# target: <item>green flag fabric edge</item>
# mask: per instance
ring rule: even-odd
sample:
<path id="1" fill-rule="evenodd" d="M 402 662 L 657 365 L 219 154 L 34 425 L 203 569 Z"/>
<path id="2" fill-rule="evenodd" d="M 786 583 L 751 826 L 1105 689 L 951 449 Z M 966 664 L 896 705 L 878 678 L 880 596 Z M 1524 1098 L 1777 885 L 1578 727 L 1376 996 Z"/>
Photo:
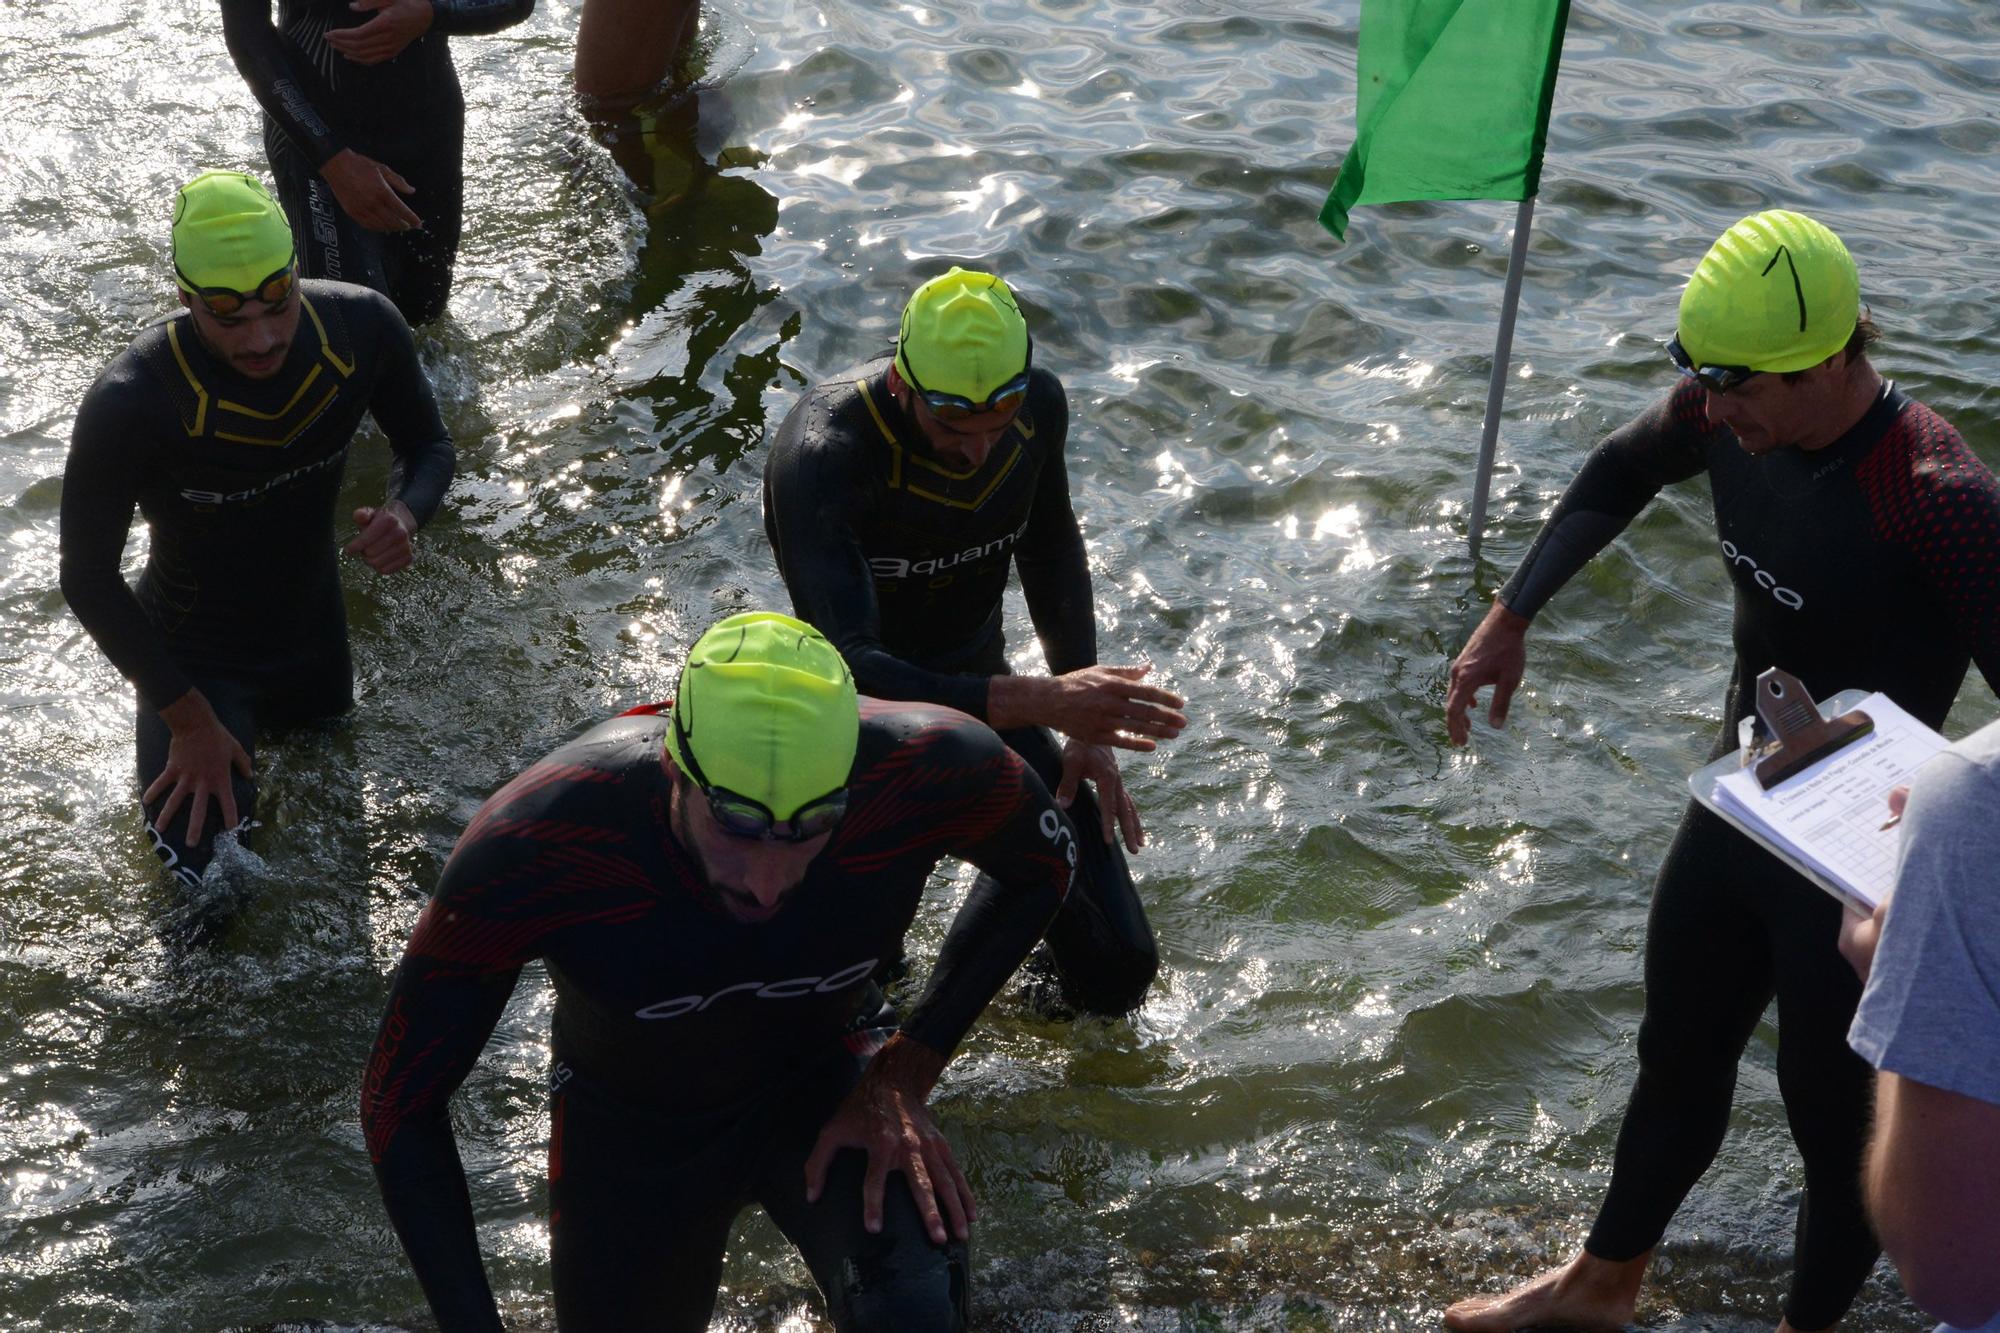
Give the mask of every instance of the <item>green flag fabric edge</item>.
<path id="1" fill-rule="evenodd" d="M 1344 238 L 1349 209 L 1360 204 L 1419 199 L 1493 198 L 1518 200 L 1536 194 L 1570 0 L 1364 0 L 1357 57 L 1356 137 L 1318 219 L 1336 238 Z"/>

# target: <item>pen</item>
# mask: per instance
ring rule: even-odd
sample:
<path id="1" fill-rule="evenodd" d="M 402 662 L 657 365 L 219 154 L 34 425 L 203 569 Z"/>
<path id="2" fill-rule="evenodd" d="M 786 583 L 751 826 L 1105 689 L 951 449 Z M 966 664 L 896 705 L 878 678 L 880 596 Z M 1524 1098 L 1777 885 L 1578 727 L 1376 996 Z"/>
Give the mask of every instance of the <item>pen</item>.
<path id="1" fill-rule="evenodd" d="M 1899 813 L 1892 816 L 1885 822 L 1880 827 L 1879 831 L 1884 831 L 1896 827 L 1900 822 L 1902 815 Z"/>

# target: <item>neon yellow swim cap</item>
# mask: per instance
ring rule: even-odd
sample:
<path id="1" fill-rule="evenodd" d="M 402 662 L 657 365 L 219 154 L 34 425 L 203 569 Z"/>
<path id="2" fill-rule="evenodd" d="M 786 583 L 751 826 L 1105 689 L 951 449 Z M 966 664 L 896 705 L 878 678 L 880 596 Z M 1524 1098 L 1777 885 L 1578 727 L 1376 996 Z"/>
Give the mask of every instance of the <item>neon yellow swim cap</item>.
<path id="1" fill-rule="evenodd" d="M 853 677 L 838 650 L 812 626 L 783 614 L 749 611 L 714 623 L 693 645 L 681 673 L 666 742 L 668 753 L 684 774 L 698 770 L 708 783 L 763 803 L 777 820 L 788 821 L 801 807 L 847 784 L 858 745 L 859 710 Z"/>
<path id="2" fill-rule="evenodd" d="M 172 222 L 172 252 L 178 286 L 191 293 L 200 288 L 221 288 L 241 293 L 256 291 L 264 281 L 290 265 L 296 255 L 293 236 L 283 210 L 259 181 L 238 171 L 206 171 L 177 191 Z"/>
<path id="3" fill-rule="evenodd" d="M 1739 220 L 1714 243 L 1696 268 L 1680 299 L 1677 333 L 1681 344 L 1696 365 L 1736 365 L 1770 373 L 1809 369 L 1843 349 L 1856 326 L 1859 313 L 1858 276 L 1854 262 L 1840 239 L 1822 224 L 1799 213 L 1771 209 Z"/>
<path id="4" fill-rule="evenodd" d="M 902 315 L 895 365 L 904 380 L 926 391 L 957 395 L 976 405 L 987 402 L 995 390 L 1021 374 L 1029 361 L 1029 337 L 1025 320 L 1007 284 L 998 277 L 955 267 L 921 285 L 908 300 Z"/>

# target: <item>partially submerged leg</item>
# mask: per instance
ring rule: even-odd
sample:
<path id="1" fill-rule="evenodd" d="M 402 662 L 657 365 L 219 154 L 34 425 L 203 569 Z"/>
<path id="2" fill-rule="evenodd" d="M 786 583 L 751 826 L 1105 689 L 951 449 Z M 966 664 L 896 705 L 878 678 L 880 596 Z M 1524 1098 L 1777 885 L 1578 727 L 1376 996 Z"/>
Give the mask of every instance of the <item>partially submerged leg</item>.
<path id="1" fill-rule="evenodd" d="M 628 106 L 644 98 L 666 80 L 693 43 L 697 30 L 699 0 L 585 0 L 578 28 L 574 86 L 580 96 L 605 108 Z"/>

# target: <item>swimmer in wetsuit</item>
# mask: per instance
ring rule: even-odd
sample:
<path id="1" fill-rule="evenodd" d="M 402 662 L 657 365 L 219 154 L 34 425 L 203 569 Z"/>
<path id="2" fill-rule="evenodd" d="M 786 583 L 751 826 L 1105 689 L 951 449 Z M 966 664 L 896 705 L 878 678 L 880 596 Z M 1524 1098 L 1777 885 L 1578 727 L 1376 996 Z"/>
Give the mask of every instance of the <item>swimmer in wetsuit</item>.
<path id="1" fill-rule="evenodd" d="M 448 47 L 449 36 L 494 33 L 528 18 L 535 0 L 278 0 L 275 24 L 269 0 L 220 0 L 227 48 L 265 114 L 264 136 L 269 164 L 298 240 L 305 276 L 366 285 L 389 296 L 413 327 L 444 313 L 462 230 L 464 101 Z"/>
<path id="2" fill-rule="evenodd" d="M 454 471 L 454 455 L 406 324 L 385 298 L 360 287 L 298 280 L 291 232 L 276 201 L 251 177 L 210 171 L 178 192 L 173 229 L 174 264 L 185 312 L 148 328 L 98 377 L 79 408 L 64 475 L 60 519 L 61 588 L 85 629 L 138 691 L 137 744 L 142 799 L 156 852 L 183 885 L 198 885 L 218 832 L 251 818 L 255 741 L 260 727 L 331 716 L 350 708 L 353 691 L 333 521 L 350 439 L 366 411 L 388 435 L 394 455 L 388 500 L 353 514 L 361 532 L 343 549 L 384 575 L 411 564 L 413 534 L 436 510 Z M 127 585 L 119 566 L 136 506 L 151 532 L 147 563 L 136 588 Z"/>
<path id="3" fill-rule="evenodd" d="M 719 621 L 691 649 L 672 703 L 623 715 L 555 751 L 489 799 L 460 839 L 408 944 L 363 1081 L 362 1122 L 389 1214 L 443 1329 L 500 1330 L 446 1104 L 491 1036 L 525 963 L 542 958 L 555 986 L 549 1208 L 556 1323 L 566 1333 L 706 1329 L 734 1219 L 757 1202 L 806 1258 L 838 1329 L 922 1333 L 965 1326 L 971 1192 L 923 1103 L 956 1044 L 1031 947 L 1064 894 L 1075 857 L 1073 832 L 1032 772 L 985 727 L 948 709 L 857 699 L 851 673 L 822 635 L 788 616 L 749 612 Z M 895 1036 L 860 1022 L 875 967 L 899 952 L 931 870 L 944 855 L 964 856 L 995 876 L 1002 888 L 952 924 L 924 996 Z"/>
<path id="4" fill-rule="evenodd" d="M 1147 752 L 1185 727 L 1181 697 L 1141 681 L 1147 668 L 1098 665 L 1091 580 L 1063 463 L 1069 416 L 1063 388 L 1051 372 L 1031 365 L 1028 329 L 1010 291 L 998 278 L 955 269 L 920 286 L 905 308 L 896 351 L 809 390 L 783 422 L 766 462 L 765 525 L 797 614 L 826 633 L 848 659 L 864 694 L 941 703 L 989 722 L 1055 791 L 1085 833 L 1076 889 L 1049 932 L 1049 955 L 1067 1003 L 1086 1012 L 1119 1015 L 1139 1005 L 1158 967 L 1158 951 L 1116 836 L 1135 852 L 1144 840 L 1138 813 L 1122 783 L 1112 747 Z M 1014 567 L 1052 676 L 1011 675 L 1002 632 L 1002 599 Z M 1068 736 L 1059 746 L 1044 727 Z M 993 888 L 982 880 L 973 899 Z"/>
<path id="5" fill-rule="evenodd" d="M 2000 687 L 2000 484 L 1947 422 L 1882 379 L 1869 362 L 1853 261 L 1832 231 L 1796 213 L 1769 211 L 1739 221 L 1706 254 L 1681 297 L 1677 335 L 1667 348 L 1685 379 L 1667 398 L 1612 434 L 1589 457 L 1452 669 L 1446 716 L 1453 744 L 1464 744 L 1475 691 L 1494 686 L 1490 720 L 1499 726 L 1523 674 L 1525 628 L 1542 605 L 1666 485 L 1708 475 L 1722 556 L 1735 586 L 1734 669 L 1715 755 L 1730 751 L 1762 670 L 1782 666 L 1822 699 L 1846 687 L 1882 691 L 1928 725 L 1941 726 L 1972 661 L 1991 687 Z M 1831 1328 L 1851 1304 L 1879 1252 L 1858 1192 L 1872 1072 L 1844 1041 L 1861 989 L 1837 950 L 1841 906 L 1714 815 L 1691 802 L 1658 876 L 1647 932 L 1638 1076 L 1617 1142 L 1611 1185 L 1580 1256 L 1503 1296 L 1467 1299 L 1446 1312 L 1448 1328 L 1619 1327 L 1630 1320 L 1647 1260 L 1681 1201 L 1716 1155 L 1728 1123 L 1738 1059 L 1773 996 L 1779 1011 L 1778 1079 L 1806 1178 L 1783 1330 Z"/>

